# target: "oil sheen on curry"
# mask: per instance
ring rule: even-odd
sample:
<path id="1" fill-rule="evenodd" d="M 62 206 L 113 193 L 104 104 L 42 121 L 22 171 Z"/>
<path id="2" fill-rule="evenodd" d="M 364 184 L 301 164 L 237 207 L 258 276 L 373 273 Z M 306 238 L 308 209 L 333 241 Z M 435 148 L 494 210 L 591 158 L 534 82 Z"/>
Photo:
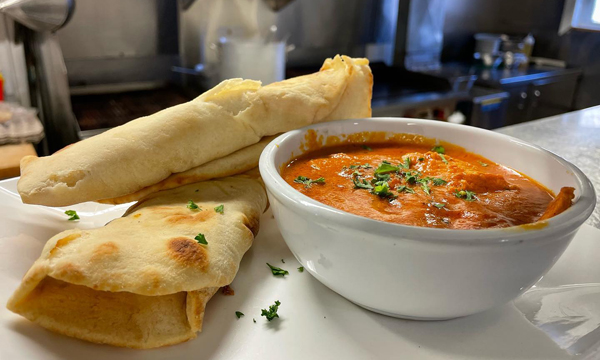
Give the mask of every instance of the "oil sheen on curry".
<path id="1" fill-rule="evenodd" d="M 416 226 L 451 229 L 469 229 L 500 228 L 533 223 L 554 216 L 569 207 L 574 197 L 574 188 L 562 188 L 558 196 L 532 179 L 514 170 L 448 143 L 437 144 L 434 140 L 412 135 L 400 134 L 392 141 L 368 142 L 378 136 L 369 136 L 364 133 L 360 137 L 361 143 L 352 143 L 351 139 L 346 139 L 346 143 L 334 139 L 333 145 L 321 147 L 309 142 L 308 151 L 282 168 L 282 177 L 298 191 L 322 203 L 350 213 L 382 221 Z M 410 136 L 414 141 L 406 141 Z"/>

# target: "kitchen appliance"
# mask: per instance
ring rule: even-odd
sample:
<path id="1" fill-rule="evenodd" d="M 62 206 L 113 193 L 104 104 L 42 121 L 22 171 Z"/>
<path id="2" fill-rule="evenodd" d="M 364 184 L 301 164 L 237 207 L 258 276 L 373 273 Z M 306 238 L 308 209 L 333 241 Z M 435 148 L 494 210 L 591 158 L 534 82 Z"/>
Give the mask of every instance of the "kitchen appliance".
<path id="1" fill-rule="evenodd" d="M 47 155 L 69 144 L 79 140 L 79 128 L 71 109 L 70 95 L 65 65 L 62 50 L 58 42 L 55 31 L 63 27 L 70 19 L 74 11 L 74 2 L 70 0 L 16 0 L 0 2 L 0 12 L 14 19 L 14 36 L 11 41 L 23 43 L 24 59 L 27 70 L 29 94 L 31 106 L 36 108 L 40 119 L 44 127 L 45 137 L 37 146 L 37 150 L 40 155 Z M 8 27 L 9 23 L 4 17 L 3 24 Z"/>
<path id="2" fill-rule="evenodd" d="M 234 78 L 241 78 L 259 80 L 264 85 L 279 81 L 284 80 L 285 76 L 286 43 L 281 41 L 277 42 L 266 42 L 262 39 L 246 40 L 229 39 L 222 42 L 220 46 L 219 78 L 222 80 Z"/>
<path id="3" fill-rule="evenodd" d="M 64 26 L 69 20 L 73 13 L 75 4 L 73 0 L 13 0 L 9 1 L 4 1 L 0 2 L 0 12 L 5 13 L 15 20 L 33 30 L 41 32 L 48 31 L 52 32 L 57 30 Z"/>
<path id="4" fill-rule="evenodd" d="M 500 50 L 500 46 L 504 35 L 499 34 L 479 33 L 474 36 L 476 41 L 474 55 L 474 59 L 481 62 L 485 67 L 490 67 L 495 64 L 499 56 Z"/>

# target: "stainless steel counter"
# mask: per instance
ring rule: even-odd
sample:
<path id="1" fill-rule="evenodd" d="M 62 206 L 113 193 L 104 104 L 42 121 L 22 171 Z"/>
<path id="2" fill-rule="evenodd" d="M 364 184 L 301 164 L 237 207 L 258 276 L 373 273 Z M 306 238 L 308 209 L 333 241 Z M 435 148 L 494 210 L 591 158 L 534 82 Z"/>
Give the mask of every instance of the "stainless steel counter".
<path id="1" fill-rule="evenodd" d="M 600 106 L 590 108 L 534 121 L 502 128 L 495 130 L 501 133 L 519 138 L 545 148 L 559 155 L 578 166 L 590 179 L 595 187 L 598 204 L 600 203 Z M 600 206 L 597 205 L 592 215 L 586 223 L 600 229 Z"/>

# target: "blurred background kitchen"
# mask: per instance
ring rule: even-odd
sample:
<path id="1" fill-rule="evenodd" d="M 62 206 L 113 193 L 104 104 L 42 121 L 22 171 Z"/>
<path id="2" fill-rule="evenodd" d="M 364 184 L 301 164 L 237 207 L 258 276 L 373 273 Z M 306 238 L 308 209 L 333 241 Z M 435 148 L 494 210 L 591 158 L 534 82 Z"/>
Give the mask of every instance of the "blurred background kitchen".
<path id="1" fill-rule="evenodd" d="M 23 153 L 50 154 L 71 143 L 165 108 L 190 100 L 225 78 L 244 77 L 270 82 L 317 71 L 325 58 L 340 54 L 369 58 L 374 75 L 373 116 L 403 116 L 455 122 L 490 129 L 526 122 L 600 104 L 600 0 L 199 0 L 0 0 L 0 71 L 4 80 L 0 108 L 0 144 L 21 144 L 1 147 L 0 165 L 19 159 Z"/>

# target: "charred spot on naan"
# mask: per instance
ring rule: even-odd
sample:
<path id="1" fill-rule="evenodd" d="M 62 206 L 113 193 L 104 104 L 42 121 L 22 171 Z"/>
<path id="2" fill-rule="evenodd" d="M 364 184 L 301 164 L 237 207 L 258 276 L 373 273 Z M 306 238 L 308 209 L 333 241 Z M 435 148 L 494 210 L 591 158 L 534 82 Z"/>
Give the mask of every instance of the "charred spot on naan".
<path id="1" fill-rule="evenodd" d="M 202 271 L 207 271 L 209 264 L 208 253 L 204 246 L 191 239 L 184 237 L 176 237 L 178 238 L 173 238 L 168 241 L 168 254 L 175 260 L 185 266 L 193 266 L 198 268 Z"/>
<path id="2" fill-rule="evenodd" d="M 192 224 L 206 221 L 211 218 L 217 214 L 213 211 L 198 211 L 193 213 L 183 213 L 173 214 L 165 216 L 165 221 L 171 224 L 184 224 L 188 223 Z M 172 213 L 172 208 L 170 212 Z"/>
<path id="3" fill-rule="evenodd" d="M 90 259 L 92 261 L 97 260 L 104 261 L 108 257 L 114 256 L 118 254 L 119 248 L 117 244 L 113 242 L 107 242 L 101 244 L 95 248 L 92 255 Z"/>
<path id="4" fill-rule="evenodd" d="M 81 269 L 72 263 L 66 263 L 60 266 L 57 270 L 55 274 L 57 278 L 61 280 L 78 284 L 84 281 L 86 278 L 84 274 Z"/>
<path id="5" fill-rule="evenodd" d="M 55 245 L 50 251 L 49 254 L 50 256 L 54 256 L 56 252 L 59 249 L 65 246 L 74 240 L 75 240 L 81 237 L 81 233 L 74 233 L 58 240 Z"/>

